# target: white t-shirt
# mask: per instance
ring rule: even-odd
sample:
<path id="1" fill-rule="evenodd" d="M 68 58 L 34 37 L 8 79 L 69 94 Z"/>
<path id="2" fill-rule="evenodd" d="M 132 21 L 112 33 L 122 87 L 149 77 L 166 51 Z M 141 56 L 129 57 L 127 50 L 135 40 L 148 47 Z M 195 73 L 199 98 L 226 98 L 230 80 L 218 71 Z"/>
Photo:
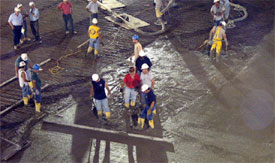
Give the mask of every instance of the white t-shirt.
<path id="1" fill-rule="evenodd" d="M 224 5 L 220 5 L 220 6 L 218 9 L 215 4 L 211 7 L 211 10 L 210 11 L 214 13 L 214 20 L 218 21 L 222 19 L 223 18 L 223 14 L 220 14 L 225 11 Z"/>
<path id="2" fill-rule="evenodd" d="M 143 84 L 147 84 L 150 88 L 152 87 L 152 83 L 153 77 L 151 73 L 149 72 L 146 74 L 145 74 L 142 72 L 140 77 L 142 86 Z"/>
<path id="3" fill-rule="evenodd" d="M 98 13 L 98 9 L 99 5 L 98 3 L 94 3 L 93 1 L 89 3 L 86 7 L 90 12 L 94 13 Z"/>

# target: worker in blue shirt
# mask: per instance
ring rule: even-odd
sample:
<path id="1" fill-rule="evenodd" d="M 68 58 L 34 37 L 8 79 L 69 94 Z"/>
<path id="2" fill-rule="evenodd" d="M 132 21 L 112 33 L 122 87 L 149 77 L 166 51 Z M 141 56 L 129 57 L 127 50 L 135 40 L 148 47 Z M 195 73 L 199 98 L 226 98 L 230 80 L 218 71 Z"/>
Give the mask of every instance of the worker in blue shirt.
<path id="1" fill-rule="evenodd" d="M 143 50 L 140 50 L 139 55 L 139 56 L 136 61 L 135 65 L 137 70 L 137 73 L 140 75 L 142 71 L 142 66 L 145 62 L 149 67 L 149 69 L 151 68 L 152 64 L 149 58 L 148 58 Z"/>

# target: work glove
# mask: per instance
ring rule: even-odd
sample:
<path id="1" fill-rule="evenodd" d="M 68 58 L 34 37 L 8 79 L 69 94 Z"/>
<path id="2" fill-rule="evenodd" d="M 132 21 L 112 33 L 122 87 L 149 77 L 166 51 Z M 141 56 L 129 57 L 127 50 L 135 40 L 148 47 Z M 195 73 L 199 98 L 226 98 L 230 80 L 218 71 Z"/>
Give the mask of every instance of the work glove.
<path id="1" fill-rule="evenodd" d="M 36 88 L 35 93 L 37 95 L 39 95 L 39 92 Z"/>

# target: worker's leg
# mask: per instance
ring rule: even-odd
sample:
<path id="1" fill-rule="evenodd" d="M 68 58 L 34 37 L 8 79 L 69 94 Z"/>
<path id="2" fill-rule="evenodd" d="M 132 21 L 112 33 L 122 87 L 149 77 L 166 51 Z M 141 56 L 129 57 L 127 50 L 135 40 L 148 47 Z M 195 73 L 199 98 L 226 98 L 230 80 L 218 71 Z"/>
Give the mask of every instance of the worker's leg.
<path id="1" fill-rule="evenodd" d="M 125 87 L 124 95 L 125 105 L 126 108 L 129 108 L 130 96 L 130 89 L 127 87 Z"/>
<path id="2" fill-rule="evenodd" d="M 29 102 L 28 95 L 28 86 L 23 86 L 22 91 L 23 97 L 23 101 L 25 106 L 28 105 L 28 100 Z"/>
<path id="3" fill-rule="evenodd" d="M 95 103 L 97 111 L 98 117 L 102 117 L 102 112 L 103 114 L 102 107 L 101 100 L 99 100 L 95 99 Z"/>
<path id="4" fill-rule="evenodd" d="M 144 126 L 145 119 L 147 116 L 147 111 L 149 108 L 149 106 L 146 106 L 142 112 L 139 118 L 138 119 L 138 123 L 142 129 Z"/>
<path id="5" fill-rule="evenodd" d="M 72 34 L 74 31 L 74 29 L 73 18 L 71 14 L 69 14 L 68 17 L 70 23 Z"/>
<path id="6" fill-rule="evenodd" d="M 219 62 L 219 59 L 221 51 L 222 45 L 222 41 L 217 41 L 216 52 L 216 61 Z"/>
<path id="7" fill-rule="evenodd" d="M 39 94 L 35 94 L 35 108 L 36 112 L 41 112 L 41 109 L 40 111 L 41 107 L 41 98 L 42 100 L 41 92 L 41 88 L 38 88 Z"/>
<path id="8" fill-rule="evenodd" d="M 135 91 L 135 89 L 131 89 L 131 105 L 133 108 L 136 104 L 136 98 L 138 93 L 139 92 Z"/>
<path id="9" fill-rule="evenodd" d="M 217 46 L 216 41 L 214 41 L 211 47 L 210 52 L 210 59 L 212 60 L 214 56 L 214 50 L 216 47 Z"/>
<path id="10" fill-rule="evenodd" d="M 95 41 L 95 46 L 94 44 L 95 48 L 94 46 L 95 50 L 95 53 L 94 51 L 95 56 L 97 56 L 99 52 L 99 45 L 100 41 L 98 37 Z"/>
<path id="11" fill-rule="evenodd" d="M 151 114 L 147 115 L 148 123 L 149 121 L 149 125 L 151 128 L 155 128 L 154 127 L 153 114 L 156 109 L 156 105 L 154 105 L 154 108 L 153 106 Z"/>
<path id="12" fill-rule="evenodd" d="M 103 110 L 108 121 L 109 119 L 110 121 L 110 114 L 111 116 L 110 111 L 108 104 L 108 99 L 106 98 L 102 100 L 101 99 L 102 103 Z"/>
<path id="13" fill-rule="evenodd" d="M 87 54 L 92 52 L 94 47 L 94 43 L 95 39 L 90 39 L 89 46 L 87 50 Z"/>

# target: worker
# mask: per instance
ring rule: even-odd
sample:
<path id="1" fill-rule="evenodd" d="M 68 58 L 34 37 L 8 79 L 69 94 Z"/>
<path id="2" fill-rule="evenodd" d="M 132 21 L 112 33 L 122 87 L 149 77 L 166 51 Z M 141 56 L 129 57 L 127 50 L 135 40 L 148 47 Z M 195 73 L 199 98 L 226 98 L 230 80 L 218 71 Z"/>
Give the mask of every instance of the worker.
<path id="1" fill-rule="evenodd" d="M 101 79 L 98 74 L 93 74 L 92 77 L 92 82 L 90 94 L 90 97 L 95 99 L 95 103 L 97 111 L 98 116 L 100 119 L 103 115 L 103 110 L 107 120 L 110 120 L 110 115 L 111 117 L 110 110 L 108 104 L 108 100 L 105 92 L 105 88 L 106 88 L 108 92 L 108 96 L 111 97 L 112 97 L 112 95 L 107 83 L 106 84 L 105 80 Z"/>
<path id="2" fill-rule="evenodd" d="M 98 11 L 99 3 L 98 5 L 97 0 L 93 0 L 90 2 L 89 3 L 86 7 L 86 10 L 89 14 L 90 12 L 90 25 L 94 24 L 92 22 L 93 18 L 99 19 L 98 18 Z"/>
<path id="3" fill-rule="evenodd" d="M 43 71 L 42 70 L 38 64 L 35 64 L 32 69 L 32 74 L 31 78 L 33 85 L 33 90 L 35 94 L 35 98 L 34 96 L 35 102 L 35 111 L 39 113 L 40 111 L 41 113 L 41 98 L 42 100 L 41 91 L 41 80 L 39 75 L 39 71 Z"/>
<path id="4" fill-rule="evenodd" d="M 30 2 L 29 4 L 30 8 L 29 12 L 30 22 L 31 29 L 33 34 L 35 38 L 35 41 L 39 42 L 37 43 L 42 43 L 40 36 L 39 29 L 39 11 L 35 6 L 34 2 Z"/>
<path id="5" fill-rule="evenodd" d="M 26 41 L 30 41 L 31 39 L 27 37 L 27 18 L 29 15 L 25 9 L 24 9 L 22 4 L 17 4 L 17 9 L 18 7 L 23 18 L 23 27 L 21 33 L 23 34 L 24 38 L 20 40 L 20 43 L 23 44 L 25 40 Z"/>
<path id="6" fill-rule="evenodd" d="M 22 53 L 21 56 L 18 57 L 15 62 L 15 69 L 16 77 L 19 78 L 18 73 L 19 68 L 20 66 L 19 67 L 20 62 L 24 61 L 25 63 L 25 71 L 27 75 L 27 78 L 30 79 L 31 79 L 31 70 L 33 65 L 31 61 L 28 57 L 27 53 Z M 33 86 L 32 82 L 29 82 L 29 85 L 32 90 Z"/>
<path id="7" fill-rule="evenodd" d="M 26 63 L 23 61 L 22 60 L 19 64 L 19 68 L 18 73 L 19 84 L 22 89 L 23 99 L 24 105 L 27 106 L 32 96 L 32 92 L 29 86 L 28 82 L 30 82 L 30 77 L 29 79 L 25 70 Z"/>
<path id="8" fill-rule="evenodd" d="M 94 17 L 92 21 L 93 25 L 90 26 L 88 30 L 88 34 L 90 38 L 90 41 L 89 46 L 87 52 L 87 54 L 93 51 L 94 48 L 94 55 L 97 56 L 98 56 L 99 50 L 99 44 L 101 39 L 100 28 L 101 27 L 97 26 L 98 20 L 95 18 Z"/>
<path id="9" fill-rule="evenodd" d="M 137 73 L 140 75 L 142 71 L 142 70 L 141 68 L 144 63 L 145 63 L 149 66 L 149 70 L 151 68 L 152 64 L 149 58 L 148 58 L 143 50 L 141 50 L 139 54 L 139 56 L 136 61 L 135 65 L 137 70 Z"/>
<path id="10" fill-rule="evenodd" d="M 224 6 L 225 10 L 224 16 L 224 20 L 227 22 L 229 18 L 230 12 L 230 4 L 229 0 L 220 0 L 221 7 L 222 6 Z"/>
<path id="11" fill-rule="evenodd" d="M 130 72 L 126 74 L 123 81 L 121 85 L 121 91 L 120 89 L 121 93 L 124 87 L 125 87 L 124 94 L 125 106 L 128 110 L 131 104 L 131 107 L 135 107 L 136 103 L 136 99 L 138 92 L 139 87 L 141 82 L 140 77 L 136 72 L 134 67 L 130 67 L 129 71 Z M 126 84 L 126 88 L 125 86 Z M 131 99 L 131 103 L 130 102 Z"/>
<path id="12" fill-rule="evenodd" d="M 134 52 L 132 56 L 130 57 L 135 59 L 132 59 L 134 64 L 135 62 L 136 64 L 136 61 L 139 56 L 140 51 L 143 49 L 142 46 L 139 41 L 139 36 L 138 35 L 134 35 L 133 37 L 132 35 L 132 40 L 134 44 Z"/>
<path id="13" fill-rule="evenodd" d="M 214 0 L 214 4 L 215 3 L 211 8 L 210 12 L 213 17 L 214 25 L 217 26 L 219 25 L 222 20 L 223 22 L 223 18 L 224 16 L 225 10 L 224 6 L 220 5 L 220 0 Z"/>
<path id="14" fill-rule="evenodd" d="M 155 12 L 157 20 L 155 23 L 157 25 L 161 25 L 161 22 L 163 14 L 161 11 L 161 10 L 163 6 L 163 4 L 162 0 L 154 0 L 155 8 Z"/>
<path id="15" fill-rule="evenodd" d="M 150 71 L 149 72 L 149 67 L 146 63 L 144 64 L 143 64 L 141 68 L 142 70 L 142 72 L 140 76 L 141 80 L 141 85 L 147 84 L 145 85 L 147 85 L 152 89 L 154 89 L 155 80 L 154 79 Z M 145 107 L 146 101 L 146 94 L 142 92 L 141 91 L 140 97 L 141 95 L 141 103 L 143 107 Z"/>
<path id="16" fill-rule="evenodd" d="M 210 57 L 212 61 L 214 54 L 214 49 L 216 49 L 216 62 L 219 62 L 219 57 L 221 52 L 222 44 L 222 40 L 224 39 L 227 47 L 228 45 L 228 43 L 226 35 L 225 30 L 226 23 L 223 21 L 222 21 L 219 26 L 214 26 L 210 32 L 209 36 L 209 40 L 211 40 L 213 33 L 214 35 L 213 39 L 213 43 L 210 50 Z"/>
<path id="17" fill-rule="evenodd" d="M 15 50 L 20 47 L 20 46 L 21 32 L 23 24 L 23 18 L 19 8 L 15 7 L 14 9 L 14 13 L 9 16 L 8 22 L 13 32 L 13 36 L 14 50 Z"/>
<path id="18" fill-rule="evenodd" d="M 77 34 L 77 33 L 74 29 L 73 21 L 72 12 L 72 7 L 71 3 L 67 0 L 63 0 L 63 2 L 62 2 L 58 5 L 58 9 L 61 10 L 62 10 L 63 16 L 64 21 L 65 25 L 66 34 L 69 34 L 69 30 L 67 26 L 68 22 L 69 21 L 71 28 L 72 34 Z"/>
<path id="19" fill-rule="evenodd" d="M 156 109 L 156 97 L 153 90 L 147 84 L 143 84 L 141 88 L 141 91 L 146 94 L 147 98 L 146 99 L 146 105 L 141 114 L 139 118 L 138 119 L 138 124 L 139 124 L 141 129 L 143 129 L 144 125 L 145 119 L 147 119 L 150 127 L 153 128 L 154 128 L 153 113 Z"/>

